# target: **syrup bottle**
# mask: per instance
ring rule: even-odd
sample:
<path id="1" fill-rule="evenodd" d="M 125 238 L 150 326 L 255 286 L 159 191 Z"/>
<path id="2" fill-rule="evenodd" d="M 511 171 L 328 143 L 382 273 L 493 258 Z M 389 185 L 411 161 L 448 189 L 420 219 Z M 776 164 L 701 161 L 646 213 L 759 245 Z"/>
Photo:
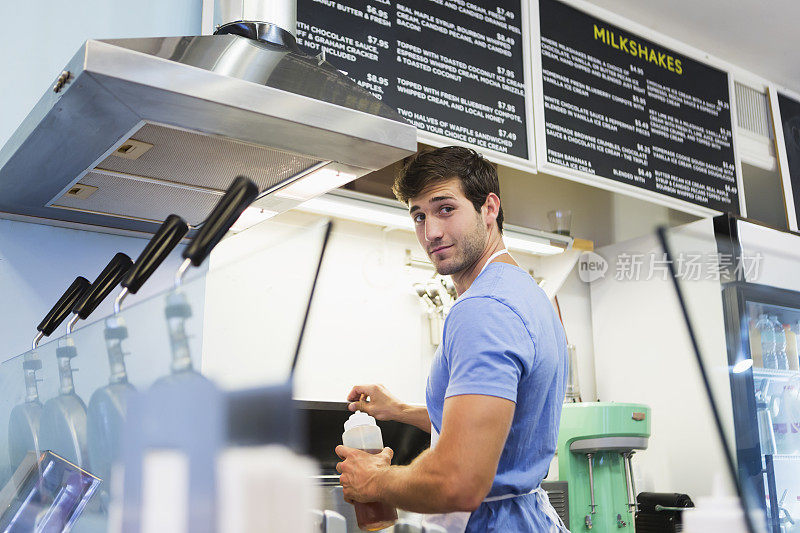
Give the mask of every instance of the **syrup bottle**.
<path id="1" fill-rule="evenodd" d="M 380 453 L 383 449 L 383 444 L 381 431 L 374 418 L 363 412 L 357 410 L 344 424 L 345 431 L 342 436 L 342 441 L 345 446 L 359 449 L 374 454 Z M 360 503 L 356 502 L 354 506 L 358 526 L 361 530 L 372 531 L 380 530 L 393 525 L 398 517 L 396 509 L 388 504 L 381 502 Z"/>

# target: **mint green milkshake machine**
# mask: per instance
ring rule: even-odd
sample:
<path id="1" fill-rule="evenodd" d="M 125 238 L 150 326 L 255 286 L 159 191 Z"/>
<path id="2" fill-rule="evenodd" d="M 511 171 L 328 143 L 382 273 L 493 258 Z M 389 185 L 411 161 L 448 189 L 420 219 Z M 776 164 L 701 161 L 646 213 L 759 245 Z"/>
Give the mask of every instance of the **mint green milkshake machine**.
<path id="1" fill-rule="evenodd" d="M 596 402 L 563 404 L 557 449 L 558 453 L 559 480 L 568 482 L 570 530 L 574 533 L 591 531 L 595 533 L 635 533 L 634 522 L 636 508 L 636 494 L 631 459 L 636 450 L 646 449 L 650 435 L 650 408 L 641 404 L 623 403 Z"/>

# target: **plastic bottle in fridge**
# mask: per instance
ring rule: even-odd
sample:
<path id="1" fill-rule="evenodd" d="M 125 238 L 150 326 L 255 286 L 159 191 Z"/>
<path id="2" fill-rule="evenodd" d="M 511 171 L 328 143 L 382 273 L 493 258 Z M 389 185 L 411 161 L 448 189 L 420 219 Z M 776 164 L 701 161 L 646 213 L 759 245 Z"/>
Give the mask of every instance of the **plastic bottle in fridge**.
<path id="1" fill-rule="evenodd" d="M 775 352 L 776 368 L 783 370 L 788 369 L 787 345 L 787 341 L 783 325 L 778 319 L 777 315 L 771 315 L 769 318 L 773 326 L 775 345 Z"/>
<path id="2" fill-rule="evenodd" d="M 345 431 L 342 436 L 343 445 L 348 447 L 355 448 L 374 454 L 380 453 L 383 449 L 383 444 L 381 431 L 374 418 L 363 412 L 357 410 L 344 424 Z M 394 524 L 398 517 L 396 509 L 385 503 L 381 502 L 361 503 L 357 501 L 354 505 L 358 526 L 361 530 L 374 531 L 386 528 Z"/>
<path id="3" fill-rule="evenodd" d="M 800 320 L 790 325 L 790 327 L 786 329 L 787 335 L 787 355 L 789 358 L 790 364 L 789 368 L 796 370 L 800 369 Z"/>
<path id="4" fill-rule="evenodd" d="M 764 368 L 777 369 L 777 363 L 775 353 L 775 334 L 773 326 L 770 322 L 767 314 L 761 314 L 755 327 L 759 331 L 761 344 L 761 349 Z"/>
<path id="5" fill-rule="evenodd" d="M 788 366 L 789 370 L 798 371 L 800 368 L 798 357 L 796 328 L 791 324 L 787 324 L 784 326 L 784 330 L 786 337 L 787 345 L 786 350 L 788 361 Z"/>

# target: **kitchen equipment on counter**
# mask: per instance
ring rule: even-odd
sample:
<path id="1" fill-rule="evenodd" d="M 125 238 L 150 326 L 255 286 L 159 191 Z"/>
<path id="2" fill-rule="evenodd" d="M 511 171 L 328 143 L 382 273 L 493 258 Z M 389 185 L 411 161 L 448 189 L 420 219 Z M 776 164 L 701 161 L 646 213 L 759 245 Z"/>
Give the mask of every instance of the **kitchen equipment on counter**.
<path id="1" fill-rule="evenodd" d="M 252 181 L 243 176 L 238 176 L 232 182 L 189 244 L 183 251 L 184 260 L 175 275 L 175 289 L 168 294 L 165 315 L 167 320 L 172 358 L 170 369 L 170 374 L 159 379 L 153 386 L 160 386 L 186 379 L 205 379 L 193 367 L 185 325 L 186 321 L 192 316 L 191 308 L 184 293 L 180 289 L 185 273 L 190 266 L 199 267 L 210 254 L 213 249 L 225 235 L 241 214 L 255 199 L 258 194 L 258 188 Z"/>
<path id="2" fill-rule="evenodd" d="M 631 457 L 638 450 L 646 449 L 650 435 L 650 408 L 644 405 L 628 403 L 594 402 L 563 404 L 558 440 L 559 479 L 568 482 L 570 517 L 570 526 L 573 533 L 592 530 L 635 533 L 636 492 Z"/>
<path id="3" fill-rule="evenodd" d="M 682 515 L 684 510 L 693 508 L 694 504 L 688 495 L 679 493 L 661 493 L 643 492 L 637 495 L 638 510 L 636 516 L 636 533 L 679 533 L 682 529 Z"/>
<path id="4" fill-rule="evenodd" d="M 564 401 L 567 403 L 578 403 L 582 402 L 579 381 L 577 361 L 576 346 L 573 344 L 568 344 L 567 346 L 569 361 L 567 384 Z"/>
<path id="5" fill-rule="evenodd" d="M 75 343 L 71 335 L 72 328 L 78 319 L 86 319 L 120 281 L 131 266 L 132 262 L 128 256 L 119 252 L 112 259 L 73 308 L 73 316 L 67 325 L 66 336 L 60 340 L 56 353 L 58 364 L 60 384 L 59 395 L 47 401 L 43 408 L 40 427 L 40 448 L 52 451 L 81 468 L 88 469 L 87 430 L 87 422 L 86 407 L 82 399 L 75 393 L 71 360 L 78 355 Z"/>
<path id="6" fill-rule="evenodd" d="M 39 397 L 36 372 L 42 368 L 42 364 L 36 352 L 39 342 L 53 333 L 63 321 L 77 302 L 89 288 L 90 284 L 88 280 L 79 276 L 72 283 L 37 327 L 38 333 L 32 343 L 32 350 L 25 354 L 22 366 L 24 371 L 26 393 L 25 402 L 14 407 L 10 413 L 8 433 L 9 439 L 9 456 L 12 468 L 16 468 L 30 451 L 39 452 L 39 431 L 41 415 L 43 407 Z"/>
<path id="7" fill-rule="evenodd" d="M 135 294 L 187 233 L 188 227 L 184 220 L 176 215 L 171 215 L 164 222 L 133 264 L 120 284 L 123 288 L 115 300 L 114 315 L 105 319 L 104 337 L 107 349 L 109 366 L 109 383 L 95 391 L 90 398 L 87 414 L 88 459 L 91 471 L 105 481 L 110 480 L 112 463 L 119 457 L 120 443 L 126 410 L 127 395 L 135 388 L 129 383 L 124 358 L 123 341 L 129 336 L 124 318 L 120 315 L 122 302 L 128 294 Z M 106 498 L 108 482 L 102 489 Z"/>
<path id="8" fill-rule="evenodd" d="M 569 506 L 568 483 L 565 481 L 543 481 L 541 484 L 542 489 L 546 492 L 551 504 L 563 522 L 568 530 L 570 526 L 569 517 Z"/>

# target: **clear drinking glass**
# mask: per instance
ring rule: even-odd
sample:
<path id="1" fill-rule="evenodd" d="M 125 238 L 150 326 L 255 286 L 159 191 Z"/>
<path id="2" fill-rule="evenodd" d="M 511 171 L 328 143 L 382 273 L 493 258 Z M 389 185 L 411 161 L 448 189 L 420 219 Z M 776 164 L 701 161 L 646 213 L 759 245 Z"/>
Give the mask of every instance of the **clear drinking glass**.
<path id="1" fill-rule="evenodd" d="M 552 231 L 559 234 L 569 236 L 571 227 L 571 210 L 554 210 L 549 212 L 548 213 L 548 218 L 550 222 Z"/>

